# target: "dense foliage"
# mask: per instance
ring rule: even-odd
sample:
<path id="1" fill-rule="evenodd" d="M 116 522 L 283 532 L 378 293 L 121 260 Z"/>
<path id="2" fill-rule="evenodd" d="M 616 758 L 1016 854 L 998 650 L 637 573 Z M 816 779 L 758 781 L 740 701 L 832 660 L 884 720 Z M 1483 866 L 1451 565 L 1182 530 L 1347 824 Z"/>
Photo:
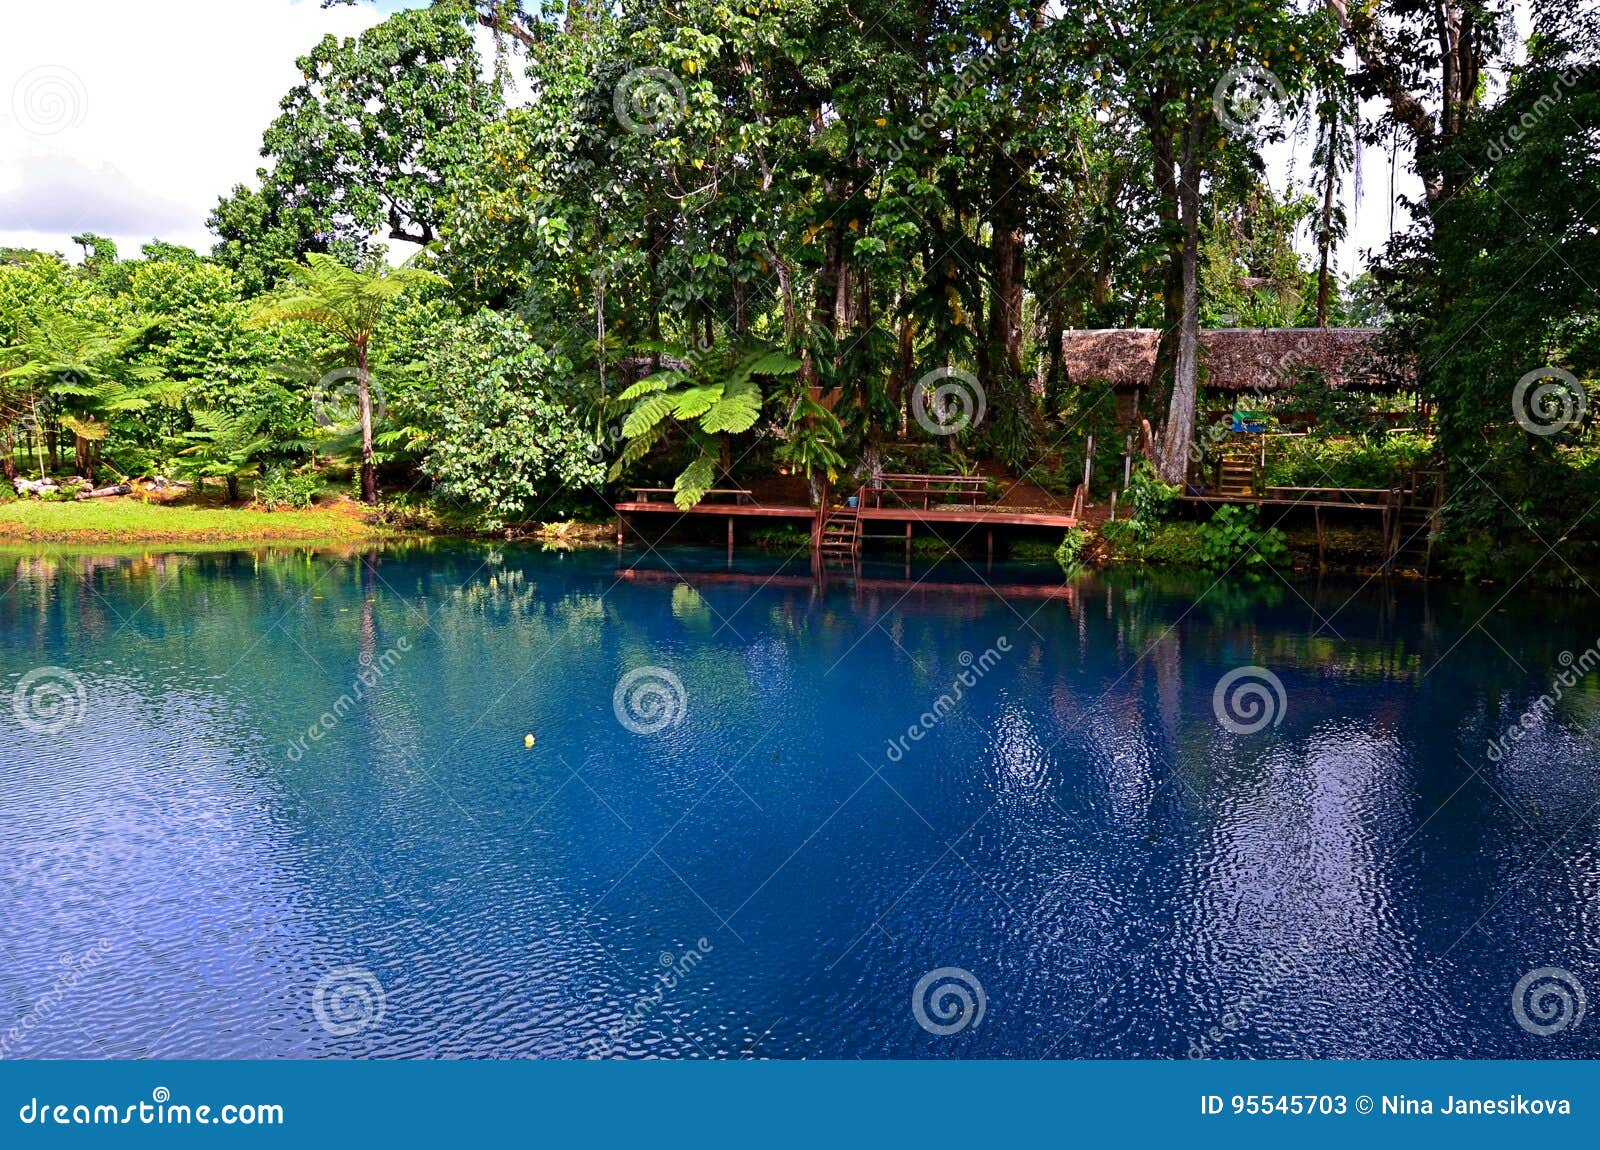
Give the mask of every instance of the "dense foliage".
<path id="1" fill-rule="evenodd" d="M 1526 63 L 1512 78 L 1503 100 L 1471 117 L 1430 153 L 1434 180 L 1452 193 L 1431 198 L 1419 226 L 1392 244 L 1380 273 L 1395 317 L 1394 334 L 1417 358 L 1421 386 L 1439 405 L 1440 446 L 1451 471 L 1448 526 L 1456 562 L 1469 574 L 1521 573 L 1547 560 L 1559 575 L 1562 561 L 1593 557 L 1586 543 L 1596 537 L 1589 517 L 1600 498 L 1591 462 L 1596 454 L 1594 384 L 1600 368 L 1600 190 L 1600 36 L 1592 7 L 1537 3 Z"/>
<path id="2" fill-rule="evenodd" d="M 423 406 L 430 427 L 420 437 L 424 471 L 434 479 L 436 494 L 482 512 L 485 526 L 490 528 L 571 509 L 570 500 L 561 498 L 570 487 L 598 487 L 604 472 L 598 447 L 571 410 L 554 398 L 562 366 L 515 319 L 487 310 L 443 327 L 421 365 L 428 390 Z"/>
<path id="3" fill-rule="evenodd" d="M 1244 505 L 1227 505 L 1217 509 L 1212 518 L 1198 527 L 1201 562 L 1213 570 L 1247 579 L 1256 578 L 1271 568 L 1288 566 L 1289 554 L 1285 533 L 1275 527 L 1260 527 L 1258 509 Z"/>
<path id="4" fill-rule="evenodd" d="M 1518 44 L 1508 2 L 1451 0 L 1437 22 L 1408 0 L 1351 6 L 1281 0 L 1102 0 L 1062 6 L 1031 0 L 787 0 L 538 5 L 509 0 L 438 0 L 388 17 L 358 37 L 311 45 L 263 138 L 261 171 L 217 201 L 210 255 L 153 242 L 136 261 L 87 233 L 79 266 L 47 253 L 0 252 L 0 453 L 8 470 L 92 470 L 98 478 L 169 471 L 292 504 L 326 481 L 356 479 L 365 499 L 422 490 L 498 528 L 603 496 L 626 482 L 671 482 L 680 506 L 782 467 L 821 488 L 912 458 L 916 469 L 1023 480 L 1070 498 L 1092 437 L 1100 483 L 1116 478 L 1126 429 L 1108 396 L 1066 376 L 1060 335 L 1070 327 L 1150 325 L 1164 331 L 1144 412 L 1162 433 L 1155 459 L 1126 495 L 1132 544 L 1148 547 L 1170 486 L 1224 445 L 1203 407 L 1199 325 L 1360 323 L 1385 315 L 1418 364 L 1416 385 L 1436 408 L 1461 542 L 1507 540 L 1506 520 L 1569 535 L 1587 514 L 1588 418 L 1534 435 L 1512 418 L 1512 387 L 1532 369 L 1558 369 L 1582 386 L 1596 374 L 1600 121 L 1594 13 L 1535 2 L 1532 39 Z M 1337 193 L 1353 172 L 1356 143 L 1405 135 L 1426 189 L 1416 230 L 1392 248 L 1375 283 L 1342 283 L 1329 257 L 1347 227 Z M 1310 440 L 1281 475 L 1371 479 L 1428 449 L 1356 423 L 1348 396 L 1305 380 L 1296 400 L 1312 419 L 1349 429 L 1356 446 Z M 1310 142 L 1306 182 L 1269 187 L 1260 150 L 1292 136 Z M 405 270 L 389 270 L 386 241 L 419 246 Z"/>

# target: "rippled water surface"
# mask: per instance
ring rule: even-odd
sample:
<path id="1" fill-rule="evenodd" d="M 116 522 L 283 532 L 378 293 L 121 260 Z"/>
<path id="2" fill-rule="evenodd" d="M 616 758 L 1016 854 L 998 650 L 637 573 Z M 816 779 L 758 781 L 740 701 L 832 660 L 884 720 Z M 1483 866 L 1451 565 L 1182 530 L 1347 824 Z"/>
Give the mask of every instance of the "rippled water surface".
<path id="1" fill-rule="evenodd" d="M 805 570 L 684 550 L 648 556 L 404 545 L 379 552 L 160 554 L 0 553 L 0 1051 L 8 1057 L 626 1056 L 915 1057 L 1556 1057 L 1600 1055 L 1600 1016 L 1543 1036 L 1518 1023 L 1511 991 L 1526 974 L 1547 966 L 1600 993 L 1600 674 L 1581 676 L 1600 628 L 1592 603 L 1519 590 L 1341 584 L 1234 588 L 1174 575 L 1120 573 L 1042 595 L 1039 569 L 954 570 L 881 572 L 818 590 Z M 1531 1022 L 1563 1001 L 1533 993 Z"/>

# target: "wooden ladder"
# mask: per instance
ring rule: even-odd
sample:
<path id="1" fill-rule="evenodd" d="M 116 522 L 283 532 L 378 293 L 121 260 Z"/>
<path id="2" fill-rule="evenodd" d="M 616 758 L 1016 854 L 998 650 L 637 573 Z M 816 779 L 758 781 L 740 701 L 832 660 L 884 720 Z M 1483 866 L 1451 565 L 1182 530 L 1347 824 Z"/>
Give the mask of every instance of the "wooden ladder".
<path id="1" fill-rule="evenodd" d="M 859 553 L 861 525 L 859 508 L 847 506 L 828 508 L 822 517 L 816 541 L 816 549 L 823 561 L 853 562 Z"/>
<path id="2" fill-rule="evenodd" d="M 1394 516 L 1385 567 L 1389 570 L 1407 566 L 1420 570 L 1424 574 L 1430 573 L 1433 555 L 1440 528 L 1441 509 L 1420 507 L 1398 507 Z"/>
<path id="3" fill-rule="evenodd" d="M 1251 498 L 1255 496 L 1255 464 L 1251 457 L 1229 456 L 1221 460 L 1220 467 L 1218 494 L 1224 498 Z"/>

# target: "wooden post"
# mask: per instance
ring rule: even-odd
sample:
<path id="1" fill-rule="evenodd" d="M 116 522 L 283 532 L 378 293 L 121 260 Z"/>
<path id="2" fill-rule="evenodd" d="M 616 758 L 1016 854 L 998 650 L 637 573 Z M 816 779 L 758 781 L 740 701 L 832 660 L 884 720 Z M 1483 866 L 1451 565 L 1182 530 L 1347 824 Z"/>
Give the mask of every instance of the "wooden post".
<path id="1" fill-rule="evenodd" d="M 618 546 L 624 545 L 624 519 L 620 510 L 617 514 L 617 526 L 616 541 Z"/>
<path id="2" fill-rule="evenodd" d="M 1087 493 L 1091 481 L 1094 446 L 1094 435 L 1087 436 L 1084 469 L 1084 488 Z"/>
<path id="3" fill-rule="evenodd" d="M 992 566 L 994 555 L 994 540 L 992 526 L 986 530 L 987 540 L 987 560 L 988 566 L 992 571 Z"/>
<path id="4" fill-rule="evenodd" d="M 912 553 L 912 523 L 908 520 L 905 526 L 905 561 L 909 565 Z"/>
<path id="5" fill-rule="evenodd" d="M 730 515 L 727 519 L 727 545 L 729 560 L 732 561 L 734 546 L 734 518 Z"/>
<path id="6" fill-rule="evenodd" d="M 1111 495 L 1109 520 L 1115 521 L 1117 513 L 1117 506 L 1118 494 L 1114 489 Z"/>

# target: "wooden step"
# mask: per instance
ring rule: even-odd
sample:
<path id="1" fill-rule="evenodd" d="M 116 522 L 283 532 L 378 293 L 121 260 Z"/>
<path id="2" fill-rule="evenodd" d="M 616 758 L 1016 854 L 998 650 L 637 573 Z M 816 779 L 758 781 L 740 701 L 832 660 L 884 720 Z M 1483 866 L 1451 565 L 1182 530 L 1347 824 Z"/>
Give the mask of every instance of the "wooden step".
<path id="1" fill-rule="evenodd" d="M 816 554 L 824 563 L 837 564 L 855 561 L 859 551 L 860 526 L 859 509 L 847 506 L 831 506 L 822 516 L 822 523 L 815 540 Z"/>

